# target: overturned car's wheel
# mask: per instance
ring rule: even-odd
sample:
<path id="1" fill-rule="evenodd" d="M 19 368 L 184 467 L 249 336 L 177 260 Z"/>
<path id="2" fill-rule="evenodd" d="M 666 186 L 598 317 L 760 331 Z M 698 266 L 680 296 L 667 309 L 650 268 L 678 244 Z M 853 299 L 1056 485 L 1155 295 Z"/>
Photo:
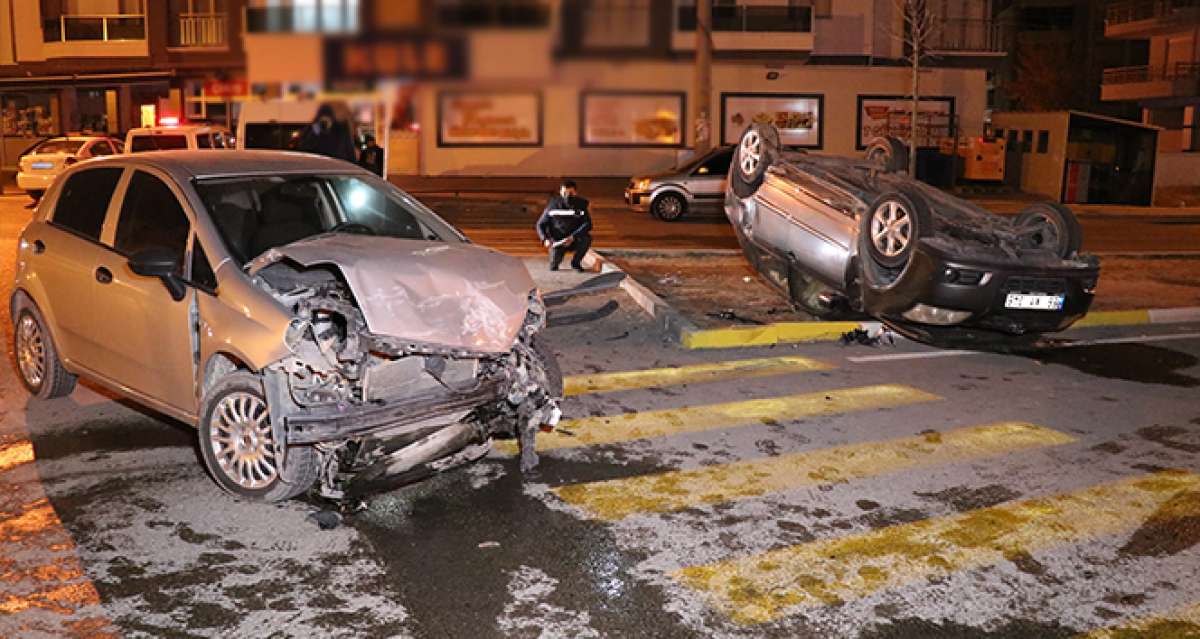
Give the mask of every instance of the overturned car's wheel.
<path id="1" fill-rule="evenodd" d="M 686 212 L 687 205 L 683 197 L 676 193 L 664 193 L 655 198 L 651 206 L 652 214 L 657 218 L 663 221 L 671 222 L 681 219 Z"/>
<path id="2" fill-rule="evenodd" d="M 919 239 L 932 233 L 932 216 L 928 204 L 920 194 L 907 189 L 884 192 L 874 201 L 860 220 L 859 237 L 859 251 L 865 285 L 876 290 L 888 288 L 906 270 Z"/>
<path id="3" fill-rule="evenodd" d="M 1069 258 L 1080 250 L 1082 243 L 1082 228 L 1074 213 L 1068 207 L 1052 202 L 1040 202 L 1024 208 L 1014 220 L 1014 226 L 1020 235 L 1022 245 L 1026 248 L 1051 250 L 1061 258 Z"/>
<path id="4" fill-rule="evenodd" d="M 875 139 L 870 142 L 865 153 L 867 161 L 876 165 L 886 172 L 901 172 L 906 171 L 909 163 L 909 151 L 907 146 L 904 142 L 897 138 L 889 136 Z"/>
<path id="5" fill-rule="evenodd" d="M 780 152 L 779 132 L 773 125 L 754 123 L 743 133 L 735 152 L 729 178 L 731 188 L 739 198 L 750 197 L 760 186 L 768 169 L 779 158 Z"/>
<path id="6" fill-rule="evenodd" d="M 318 461 L 316 451 L 310 446 L 291 447 L 283 456 L 283 443 L 276 440 L 271 425 L 268 408 L 260 378 L 250 372 L 240 371 L 227 375 L 205 394 L 198 431 L 200 448 L 206 467 L 219 486 L 231 494 L 247 499 L 272 502 L 285 500 L 303 494 L 318 478 Z"/>

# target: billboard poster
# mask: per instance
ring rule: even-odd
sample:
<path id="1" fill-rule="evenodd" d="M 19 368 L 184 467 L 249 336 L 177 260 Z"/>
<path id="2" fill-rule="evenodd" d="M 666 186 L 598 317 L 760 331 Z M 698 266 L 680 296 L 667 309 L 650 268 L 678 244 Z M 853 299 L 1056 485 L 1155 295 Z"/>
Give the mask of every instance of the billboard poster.
<path id="1" fill-rule="evenodd" d="M 535 92 L 444 92 L 439 95 L 438 112 L 438 146 L 542 146 L 542 130 L 541 95 Z"/>
<path id="2" fill-rule="evenodd" d="M 819 149 L 823 146 L 822 120 L 823 116 L 823 95 L 817 94 L 723 93 L 721 100 L 722 123 L 721 128 L 721 139 L 724 144 L 731 145 L 737 143 L 743 131 L 752 123 L 773 123 L 779 131 L 781 145 L 789 147 Z"/>
<path id="3" fill-rule="evenodd" d="M 580 97 L 580 146 L 675 147 L 681 147 L 684 143 L 684 130 L 685 98 L 682 92 L 583 92 Z"/>
<path id="4" fill-rule="evenodd" d="M 912 103 L 911 99 L 903 96 L 871 96 L 859 95 L 858 100 L 858 121 L 856 147 L 863 150 L 873 139 L 881 137 L 896 137 L 907 141 L 910 135 Z M 955 105 L 953 97 L 921 97 L 917 121 L 917 148 L 938 148 L 942 138 L 953 137 L 954 111 Z"/>

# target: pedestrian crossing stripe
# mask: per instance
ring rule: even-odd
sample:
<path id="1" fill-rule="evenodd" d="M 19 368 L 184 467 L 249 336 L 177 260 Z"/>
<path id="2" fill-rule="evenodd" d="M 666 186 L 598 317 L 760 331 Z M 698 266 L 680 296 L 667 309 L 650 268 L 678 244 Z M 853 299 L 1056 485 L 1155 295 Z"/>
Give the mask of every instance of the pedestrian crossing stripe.
<path id="1" fill-rule="evenodd" d="M 1115 626 L 1095 630 L 1088 633 L 1079 635 L 1077 639 L 1180 639 L 1200 636 L 1200 603 L 1192 603 L 1180 606 L 1161 614 L 1126 621 Z"/>
<path id="2" fill-rule="evenodd" d="M 564 394 L 567 396 L 665 386 L 777 375 L 825 370 L 834 368 L 829 364 L 804 357 L 794 356 L 758 358 L 689 365 L 675 367 L 569 376 L 564 381 Z"/>
<path id="3" fill-rule="evenodd" d="M 1176 471 L 1165 471 L 1101 484 L 1070 493 L 1019 501 L 953 515 L 886 527 L 859 534 L 807 543 L 716 563 L 683 568 L 670 574 L 682 584 L 707 596 L 710 603 L 737 623 L 749 625 L 771 621 L 806 607 L 835 604 L 927 578 L 985 566 L 1059 546 L 1123 533 L 1147 521 L 1171 521 L 1200 516 L 1200 475 Z"/>
<path id="4" fill-rule="evenodd" d="M 900 406 L 942 399 L 910 386 L 887 384 L 833 390 L 777 397 L 599 417 L 590 417 L 561 421 L 553 432 L 541 434 L 537 439 L 537 451 L 543 451 L 620 443 L 672 435 L 759 424 L 771 424 L 813 417 Z M 518 450 L 515 440 L 497 442 L 496 447 L 501 453 L 516 454 Z"/>
<path id="5" fill-rule="evenodd" d="M 962 428 L 942 433 L 933 432 L 885 441 L 874 441 L 700 468 L 558 487 L 552 490 L 559 498 L 598 519 L 617 520 L 636 514 L 667 512 L 761 496 L 765 494 L 848 481 L 935 465 L 951 463 L 1034 448 L 1072 443 L 1075 439 L 1060 432 L 1023 422 L 1002 422 Z"/>

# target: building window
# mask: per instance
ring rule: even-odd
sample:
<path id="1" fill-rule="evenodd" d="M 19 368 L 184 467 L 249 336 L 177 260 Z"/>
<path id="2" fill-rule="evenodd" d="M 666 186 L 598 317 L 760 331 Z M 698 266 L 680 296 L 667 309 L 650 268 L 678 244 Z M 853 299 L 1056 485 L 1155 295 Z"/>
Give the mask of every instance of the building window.
<path id="1" fill-rule="evenodd" d="M 224 47 L 227 43 L 228 20 L 227 15 L 227 0 L 169 0 L 170 17 L 169 26 L 171 47 Z"/>
<path id="2" fill-rule="evenodd" d="M 802 6 L 794 0 L 789 0 L 785 3 L 768 5 L 745 2 L 718 1 L 712 4 L 712 31 L 717 32 L 793 32 L 808 33 L 812 31 L 812 7 L 807 3 Z M 682 0 L 677 7 L 678 31 L 695 31 L 697 20 L 696 4 L 692 1 Z"/>
<path id="3" fill-rule="evenodd" d="M 41 0 L 41 14 L 43 22 L 43 37 L 45 42 L 68 41 L 116 41 L 145 39 L 145 19 L 144 0 Z"/>
<path id="4" fill-rule="evenodd" d="M 1021 139 L 1022 149 L 1023 153 L 1030 153 L 1033 149 L 1033 130 L 1023 130 Z"/>
<path id="5" fill-rule="evenodd" d="M 1045 154 L 1048 152 L 1049 138 L 1049 130 L 1042 130 L 1038 132 L 1037 149 L 1037 153 L 1041 154 Z"/>
<path id="6" fill-rule="evenodd" d="M 582 14 L 583 30 L 582 43 L 585 48 L 642 48 L 650 45 L 650 0 L 591 0 L 586 2 Z"/>
<path id="7" fill-rule="evenodd" d="M 358 33 L 360 26 L 360 0 L 251 0 L 246 9 L 247 31 L 251 33 L 316 33 L 349 34 Z"/>
<path id="8" fill-rule="evenodd" d="M 463 28 L 541 28 L 549 25 L 550 11 L 548 4 L 540 0 L 441 0 L 435 4 L 437 21 L 441 26 Z"/>

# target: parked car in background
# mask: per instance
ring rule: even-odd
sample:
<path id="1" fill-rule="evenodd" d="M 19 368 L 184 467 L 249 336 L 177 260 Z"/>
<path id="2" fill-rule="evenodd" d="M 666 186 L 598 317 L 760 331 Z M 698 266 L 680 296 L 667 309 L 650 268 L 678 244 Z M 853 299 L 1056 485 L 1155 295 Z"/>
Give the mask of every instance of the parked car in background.
<path id="1" fill-rule="evenodd" d="M 125 153 L 136 153 L 149 151 L 168 150 L 231 149 L 235 144 L 229 131 L 223 127 L 208 125 L 162 125 L 154 127 L 142 127 L 129 130 L 126 135 Z"/>
<path id="2" fill-rule="evenodd" d="M 907 161 L 907 148 L 895 139 L 877 140 L 868 147 L 866 161 L 799 152 L 785 155 L 774 126 L 754 124 L 744 132 L 733 159 L 725 202 L 726 214 L 750 263 L 795 303 L 816 316 L 834 316 L 848 312 L 866 312 L 910 338 L 948 346 L 1027 343 L 1042 334 L 1065 329 L 1087 314 L 1099 276 L 1099 258 L 1081 253 L 1082 229 L 1071 210 L 1057 203 L 1043 202 L 1031 205 L 1014 218 L 1005 218 L 910 178 L 902 171 Z"/>
<path id="3" fill-rule="evenodd" d="M 726 178 L 735 147 L 718 147 L 707 154 L 687 162 L 681 166 L 658 173 L 633 177 L 625 191 L 625 201 L 636 211 L 648 211 L 660 220 L 677 221 L 692 211 L 707 209 L 714 211 L 720 210 L 724 195 Z"/>
<path id="4" fill-rule="evenodd" d="M 111 155 L 121 152 L 122 146 L 120 141 L 106 136 L 66 136 L 50 138 L 38 143 L 20 158 L 16 180 L 18 188 L 27 192 L 35 201 L 39 200 L 57 176 L 73 164 L 86 159 Z"/>
<path id="5" fill-rule="evenodd" d="M 163 152 L 117 156 L 74 166 L 55 181 L 19 241 L 12 311 L 17 369 L 24 386 L 39 399 L 67 395 L 81 375 L 197 428 L 202 459 L 219 487 L 244 499 L 275 501 L 297 496 L 316 484 L 326 496 L 337 497 L 380 480 L 411 481 L 482 458 L 493 438 L 522 437 L 522 469 L 533 455 L 533 437 L 541 425 L 557 423 L 563 382 L 554 355 L 543 342 L 546 306 L 521 260 L 469 243 L 460 232 L 403 191 L 358 167 L 320 156 L 286 152 L 232 151 L 224 153 Z"/>

